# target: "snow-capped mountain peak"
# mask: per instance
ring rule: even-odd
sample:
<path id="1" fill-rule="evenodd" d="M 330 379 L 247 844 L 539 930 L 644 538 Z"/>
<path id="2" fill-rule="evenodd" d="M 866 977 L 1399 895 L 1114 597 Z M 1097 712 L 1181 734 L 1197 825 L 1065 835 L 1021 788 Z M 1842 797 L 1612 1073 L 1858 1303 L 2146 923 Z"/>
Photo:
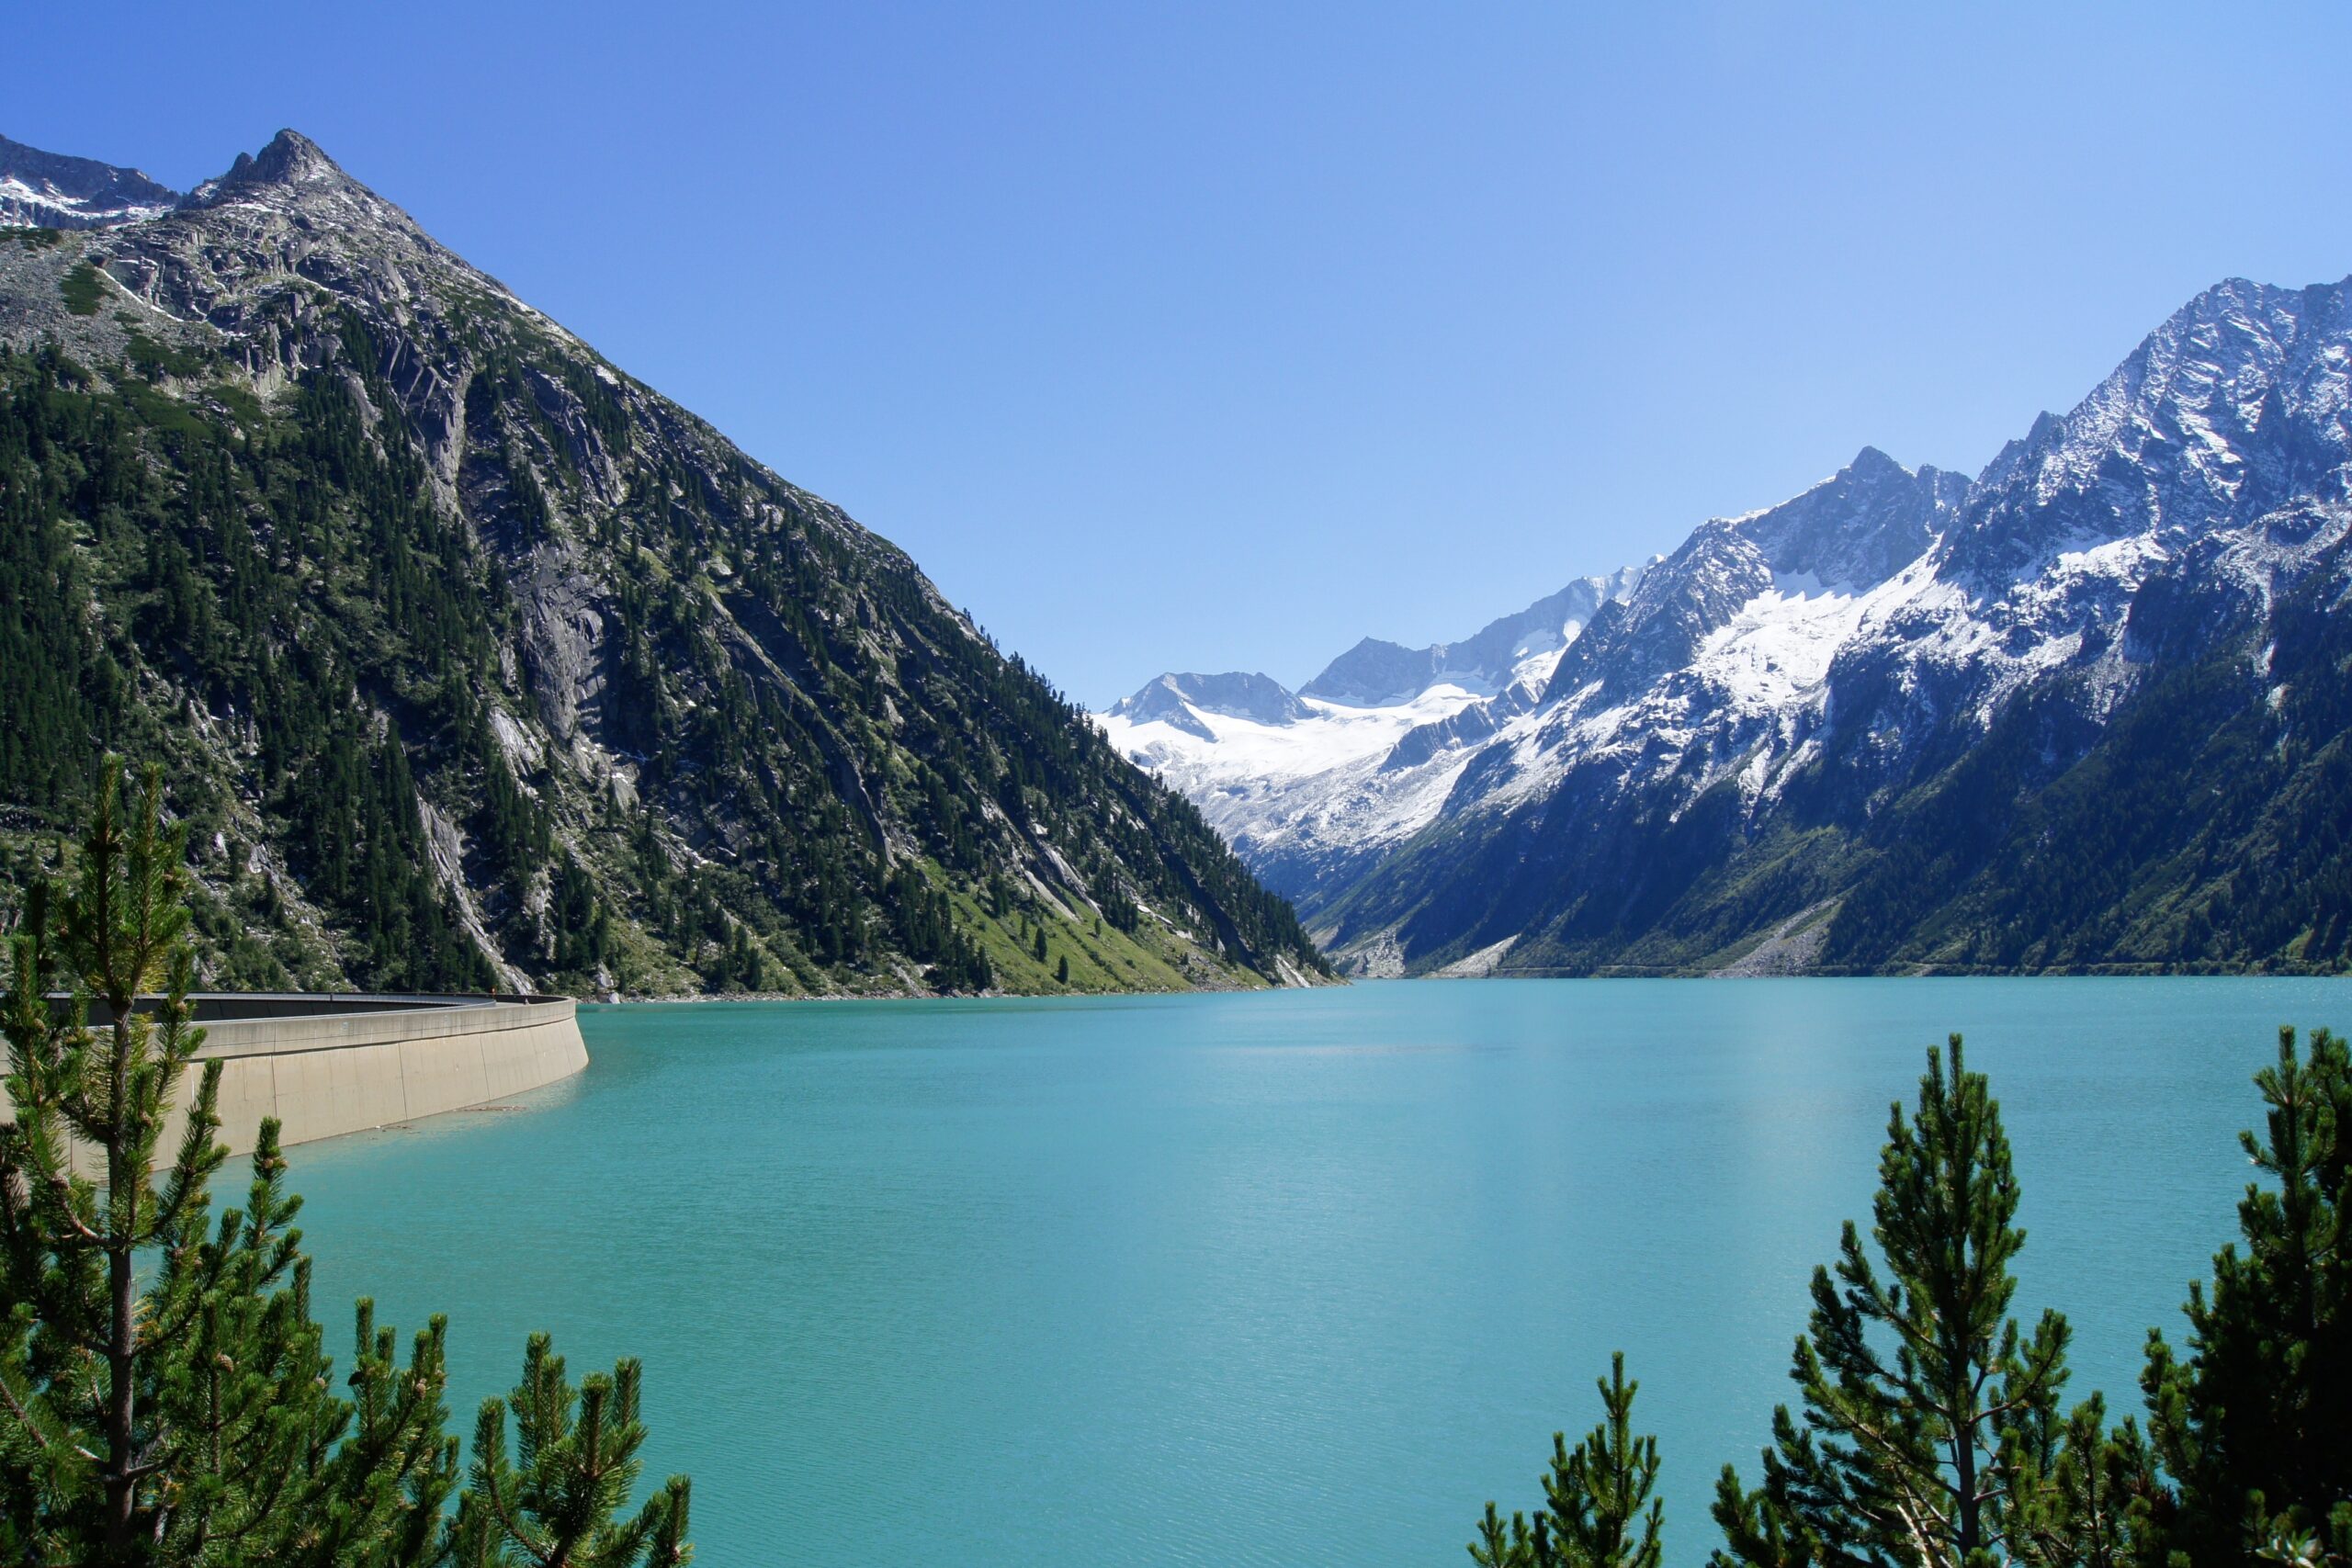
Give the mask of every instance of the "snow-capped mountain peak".
<path id="1" fill-rule="evenodd" d="M 1188 795 L 1228 840 L 1261 856 L 1286 857 L 1327 874 L 1424 827 L 1434 818 L 1463 760 L 1463 737 L 1490 734 L 1504 716 L 1522 711 L 1541 691 L 1555 665 L 1596 614 L 1635 590 L 1646 566 L 1581 579 L 1458 641 L 1418 648 L 1366 637 L 1294 694 L 1265 674 L 1165 673 L 1096 717 L 1121 751 Z"/>
<path id="2" fill-rule="evenodd" d="M 1701 524 L 1678 548 L 1637 572 L 1584 581 L 1456 645 L 1358 644 L 1298 694 L 1314 716 L 1276 732 L 1193 709 L 1199 734 L 1147 725 L 1112 731 L 1129 753 L 1165 768 L 1339 956 L 1372 973 L 1393 970 L 1791 967 L 1958 961 L 2014 947 L 2066 899 L 2016 881 L 2059 852 L 2053 821 L 2110 839 L 2099 792 L 2133 787 L 2116 746 L 2144 768 L 2179 765 L 2148 749 L 2198 744 L 2249 714 L 2225 782 L 2352 744 L 2340 696 L 2352 597 L 2352 281 L 2290 290 L 2229 279 L 2190 299 L 2066 414 L 2042 413 L 1973 480 L 1865 447 L 1838 473 L 1778 506 Z M 2182 887 L 2228 863 L 2182 834 L 2338 856 L 2344 772 L 2244 793 L 2247 814 L 2273 798 L 2306 827 L 2212 824 L 2195 815 L 2229 793 L 2213 780 L 2164 777 L 2157 795 L 2184 826 L 2112 847 L 2113 866 Z M 2220 919 L 2161 900 L 2063 915 L 2065 952 L 2131 963 L 2165 962 Z M 2282 962 L 2352 948 L 2352 919 L 2303 909 L 2325 882 L 2315 868 L 2259 895 Z M 2199 669 L 2211 713 L 2175 716 L 2181 669 Z M 2194 907 L 2227 910 L 2273 885 L 2240 876 Z M 2080 764 L 2099 781 L 2026 815 Z M 1921 895 L 1989 900 L 1979 927 Z M 1300 740 L 1317 733 L 1326 752 L 1309 768 Z"/>
<path id="3" fill-rule="evenodd" d="M 1383 707 L 1406 704 L 1435 685 L 1451 684 L 1482 696 L 1492 696 L 1518 682 L 1548 674 L 1548 663 L 1582 632 L 1602 604 L 1629 595 L 1638 583 L 1646 566 L 1633 566 L 1601 576 L 1581 578 L 1520 611 L 1495 619 L 1467 638 L 1415 649 L 1372 637 L 1363 639 L 1300 689 L 1302 695 L 1355 707 Z"/>
<path id="4" fill-rule="evenodd" d="M 1309 716 L 1310 710 L 1284 687 L 1263 672 L 1210 674 L 1170 672 L 1160 675 L 1109 709 L 1109 714 L 1137 725 L 1163 721 L 1205 738 L 1210 733 L 1198 715 L 1216 714 L 1270 726 L 1286 725 Z"/>

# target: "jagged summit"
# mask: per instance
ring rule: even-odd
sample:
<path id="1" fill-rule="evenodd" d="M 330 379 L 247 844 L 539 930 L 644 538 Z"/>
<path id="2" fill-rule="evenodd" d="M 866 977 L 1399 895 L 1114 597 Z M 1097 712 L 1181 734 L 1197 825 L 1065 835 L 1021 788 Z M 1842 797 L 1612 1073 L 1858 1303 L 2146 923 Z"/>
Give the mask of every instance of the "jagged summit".
<path id="1" fill-rule="evenodd" d="M 348 179 L 342 169 L 313 141 L 290 129 L 281 129 L 257 155 L 240 152 L 229 171 L 198 189 L 199 194 L 209 188 L 265 184 L 287 185 L 329 179 Z"/>
<path id="2" fill-rule="evenodd" d="M 182 209 L 199 209 L 240 204 L 256 204 L 288 211 L 320 209 L 315 216 L 338 225 L 367 224 L 400 229 L 413 241 L 436 251 L 441 249 L 404 210 L 348 174 L 312 140 L 291 129 L 282 129 L 256 153 L 240 152 L 227 171 L 198 186 L 183 201 Z"/>
<path id="3" fill-rule="evenodd" d="M 239 208 L 271 210 L 285 216 L 303 235 L 330 232 L 346 248 L 368 237 L 390 240 L 394 249 L 425 254 L 495 283 L 438 244 L 409 213 L 347 173 L 314 141 L 296 130 L 281 129 L 258 153 L 240 153 L 227 172 L 199 185 L 181 203 L 181 212 Z"/>
<path id="4" fill-rule="evenodd" d="M 1779 580 L 1804 579 L 1826 587 L 1867 588 L 1886 580 L 1925 551 L 1948 523 L 1967 488 L 1967 477 L 1927 465 L 1909 469 L 1877 447 L 1865 446 L 1847 467 L 1797 498 L 1739 521 L 1738 531 L 1756 547 L 1764 566 Z"/>
<path id="5" fill-rule="evenodd" d="M 1300 689 L 1303 695 L 1353 706 L 1383 706 L 1409 702 L 1434 685 L 1451 684 L 1479 696 L 1491 695 L 1536 674 L 1530 662 L 1555 655 L 1579 634 L 1605 603 L 1631 595 L 1647 568 L 1630 565 L 1608 575 L 1581 578 L 1520 611 L 1494 619 L 1467 638 L 1415 649 L 1383 639 L 1365 637 Z"/>
<path id="6" fill-rule="evenodd" d="M 1165 672 L 1114 705 L 1109 712 L 1136 723 L 1163 720 L 1204 737 L 1210 733 L 1188 709 L 1247 719 L 1262 725 L 1278 726 L 1293 723 L 1308 716 L 1310 710 L 1277 681 L 1262 672 Z"/>
<path id="7" fill-rule="evenodd" d="M 76 229 L 115 228 L 145 222 L 185 209 L 209 207 L 271 186 L 345 188 L 381 201 L 351 177 L 313 141 L 292 129 L 282 129 L 256 153 L 240 152 L 227 171 L 182 194 L 138 171 L 80 157 L 53 153 L 0 136 L 0 221 L 40 227 Z"/>

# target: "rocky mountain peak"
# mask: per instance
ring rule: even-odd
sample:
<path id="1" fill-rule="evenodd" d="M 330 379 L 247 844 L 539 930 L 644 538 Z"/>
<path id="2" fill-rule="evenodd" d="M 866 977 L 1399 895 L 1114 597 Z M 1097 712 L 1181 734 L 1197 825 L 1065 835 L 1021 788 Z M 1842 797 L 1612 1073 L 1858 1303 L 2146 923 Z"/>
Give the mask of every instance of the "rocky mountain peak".
<path id="1" fill-rule="evenodd" d="M 1600 576 L 1583 577 L 1520 611 L 1493 620 L 1467 638 L 1415 649 L 1368 637 L 1334 660 L 1301 690 L 1303 695 L 1355 706 L 1384 706 L 1408 702 L 1437 683 L 1455 684 L 1482 696 L 1497 694 L 1526 675 L 1527 661 L 1555 653 L 1574 640 L 1605 604 L 1631 596 L 1651 562 Z"/>
<path id="2" fill-rule="evenodd" d="M 222 177 L 223 182 L 289 184 L 344 176 L 341 168 L 311 140 L 290 129 L 281 129 L 258 154 L 239 153 L 230 171 Z"/>
<path id="3" fill-rule="evenodd" d="M 2044 413 L 2023 440 L 2010 443 L 1975 481 L 1965 525 L 1954 532 L 1949 570 L 1975 592 L 1997 596 L 2067 552 L 2143 536 L 2175 551 L 2219 528 L 2242 525 L 2316 489 L 2352 457 L 2352 441 L 2339 412 L 2352 398 L 2352 375 L 2342 346 L 2352 331 L 2352 279 L 2292 290 L 2229 278 L 2204 290 L 2176 310 L 2063 419 Z"/>
<path id="4" fill-rule="evenodd" d="M 1864 446 L 1845 468 L 1791 501 L 1736 521 L 1733 526 L 1758 548 L 1770 571 L 1782 577 L 1809 580 L 1824 587 L 1867 588 L 1894 574 L 1926 551 L 1964 498 L 1966 479 L 1928 465 L 1910 470 L 1875 446 Z"/>
<path id="5" fill-rule="evenodd" d="M 1211 739 L 1215 737 L 1195 720 L 1188 708 L 1279 727 L 1306 717 L 1310 711 L 1284 686 L 1262 671 L 1218 673 L 1167 672 L 1113 706 L 1110 713 L 1138 724 L 1160 720 Z"/>
<path id="6" fill-rule="evenodd" d="M 1413 649 L 1385 639 L 1365 637 L 1343 654 L 1335 659 L 1301 690 L 1307 695 L 1352 705 L 1376 705 L 1404 699 L 1432 679 L 1437 648 Z"/>
<path id="7" fill-rule="evenodd" d="M 198 186 L 185 201 L 190 207 L 212 207 L 231 199 L 251 199 L 278 193 L 298 197 L 318 193 L 353 194 L 381 201 L 364 186 L 350 177 L 316 142 L 291 129 L 282 129 L 256 153 L 240 152 L 227 172 Z"/>

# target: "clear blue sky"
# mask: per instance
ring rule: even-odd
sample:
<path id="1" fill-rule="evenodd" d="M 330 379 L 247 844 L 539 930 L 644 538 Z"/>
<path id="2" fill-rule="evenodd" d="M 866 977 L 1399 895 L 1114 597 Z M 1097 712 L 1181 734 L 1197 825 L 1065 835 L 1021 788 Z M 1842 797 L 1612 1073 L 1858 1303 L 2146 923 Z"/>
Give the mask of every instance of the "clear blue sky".
<path id="1" fill-rule="evenodd" d="M 1260 668 L 1295 684 L 1364 633 L 1416 642 L 1461 634 L 1577 576 L 1671 547 L 1697 520 L 1781 500 L 1874 443 L 1903 460 L 1975 469 L 2043 407 L 2065 408 L 2189 294 L 2231 274 L 2293 286 L 2352 274 L 2352 6 L 1889 6 L 1471 5 L 697 5 L 106 6 L 17 7 L 0 133 L 190 185 L 291 124 L 466 255 L 771 464 L 912 551 L 947 594 L 1075 694 L 1099 705 L 1166 668 Z"/>

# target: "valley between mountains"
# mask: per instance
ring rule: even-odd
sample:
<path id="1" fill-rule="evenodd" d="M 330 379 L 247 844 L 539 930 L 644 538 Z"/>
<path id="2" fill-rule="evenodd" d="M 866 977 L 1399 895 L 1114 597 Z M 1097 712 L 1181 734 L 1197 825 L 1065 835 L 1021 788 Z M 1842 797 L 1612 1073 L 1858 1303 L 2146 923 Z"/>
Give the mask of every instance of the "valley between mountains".
<path id="1" fill-rule="evenodd" d="M 1081 710 L 946 602 L 905 554 L 764 468 L 449 250 L 291 130 L 185 195 L 132 171 L 1 141 L 0 315 L 0 844 L 15 887 L 52 863 L 109 750 L 163 763 L 189 842 L 202 986 L 227 987 L 835 995 L 1169 989 L 1314 983 L 1329 974 L 1284 902 L 1261 887 L 1193 806 L 1123 761 Z"/>
<path id="2" fill-rule="evenodd" d="M 585 994 L 1056 992 L 1306 983 L 1352 975 L 1724 974 L 2344 969 L 2352 960 L 2352 281 L 2290 290 L 2232 279 L 2191 299 L 2064 417 L 2044 413 L 1976 476 L 1903 464 L 1875 449 L 1782 504 L 1702 524 L 1668 555 L 1577 581 L 1460 641 L 1415 649 L 1366 638 L 1295 692 L 1263 675 L 1172 673 L 1090 716 L 945 602 L 906 555 L 763 467 L 457 255 L 296 133 L 193 190 L 0 139 L 0 849 L 22 874 L 51 861 L 107 750 L 163 761 L 189 834 L 206 982 L 222 987 L 554 988 Z"/>
<path id="3" fill-rule="evenodd" d="M 2294 290 L 2231 279 L 2191 299 L 2064 417 L 2044 413 L 1975 477 L 1901 464 L 1873 448 L 1799 497 L 1741 517 L 1708 520 L 1666 557 L 1576 584 L 1459 642 L 1416 649 L 1366 638 L 1294 694 L 1265 675 L 1169 673 L 1097 717 L 1119 750 L 1187 795 L 1346 970 L 1361 975 L 1728 974 L 2345 969 L 2352 952 L 2352 281 Z"/>

